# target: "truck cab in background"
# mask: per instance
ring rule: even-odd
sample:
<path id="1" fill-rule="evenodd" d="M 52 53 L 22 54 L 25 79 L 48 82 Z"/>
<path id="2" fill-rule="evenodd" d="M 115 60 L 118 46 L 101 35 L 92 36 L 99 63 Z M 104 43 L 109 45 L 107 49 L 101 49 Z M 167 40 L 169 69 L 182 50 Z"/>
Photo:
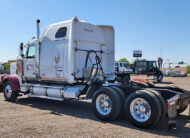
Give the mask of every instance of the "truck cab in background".
<path id="1" fill-rule="evenodd" d="M 137 74 L 142 75 L 153 76 L 153 79 L 156 80 L 158 81 L 156 82 L 161 82 L 163 78 L 163 74 L 161 70 L 157 67 L 157 65 L 156 61 L 139 60 L 137 60 L 133 63 L 135 64 L 128 64 L 125 62 L 116 62 L 115 65 L 115 70 L 116 76 L 121 78 L 122 75 L 123 77 L 127 78 L 127 74 L 129 76 L 128 74 Z"/>
<path id="2" fill-rule="evenodd" d="M 163 78 L 163 74 L 161 70 L 158 68 L 156 61 L 141 60 L 137 60 L 134 62 L 133 69 L 134 73 L 137 74 L 144 74 L 148 76 L 153 76 L 153 79 L 158 80 L 156 81 L 161 82 Z"/>

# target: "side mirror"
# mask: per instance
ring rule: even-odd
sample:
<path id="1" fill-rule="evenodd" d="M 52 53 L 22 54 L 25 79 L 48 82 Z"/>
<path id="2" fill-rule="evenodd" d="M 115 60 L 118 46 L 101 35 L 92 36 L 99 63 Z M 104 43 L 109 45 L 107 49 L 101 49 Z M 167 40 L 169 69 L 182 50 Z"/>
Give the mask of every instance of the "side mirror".
<path id="1" fill-rule="evenodd" d="M 19 57 L 20 55 L 23 59 L 24 56 L 23 51 L 23 43 L 20 43 L 19 52 Z"/>

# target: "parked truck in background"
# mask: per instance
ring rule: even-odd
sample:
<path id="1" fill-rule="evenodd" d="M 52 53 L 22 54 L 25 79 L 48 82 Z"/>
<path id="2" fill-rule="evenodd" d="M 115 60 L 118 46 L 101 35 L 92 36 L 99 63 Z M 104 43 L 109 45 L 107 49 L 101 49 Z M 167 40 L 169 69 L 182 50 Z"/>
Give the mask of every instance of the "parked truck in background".
<path id="1" fill-rule="evenodd" d="M 156 61 L 144 60 L 137 60 L 134 62 L 133 71 L 134 69 L 134 73 L 139 74 L 144 74 L 148 76 L 153 76 L 153 79 L 157 80 L 158 82 L 162 82 L 163 77 L 163 73 L 162 72 L 158 67 Z"/>
<path id="2" fill-rule="evenodd" d="M 116 76 L 120 76 L 120 74 L 135 74 L 142 75 L 153 76 L 153 79 L 156 80 L 158 81 L 156 82 L 162 82 L 163 78 L 163 74 L 161 70 L 158 67 L 156 61 L 141 60 L 137 60 L 133 63 L 135 64 L 129 64 L 122 62 L 117 62 L 115 66 L 116 70 L 115 68 Z"/>
<path id="3" fill-rule="evenodd" d="M 116 62 L 115 65 L 115 70 L 116 74 L 119 73 L 132 73 L 133 71 L 130 65 L 131 64 L 129 64 L 125 62 Z"/>
<path id="4" fill-rule="evenodd" d="M 20 43 L 20 58 L 16 60 L 16 74 L 5 75 L 0 79 L 4 89 L 4 96 L 7 101 L 15 101 L 19 96 L 24 95 L 31 97 L 35 97 L 61 101 L 68 100 L 79 100 L 85 97 L 85 99 L 92 99 L 92 109 L 95 115 L 100 119 L 110 121 L 116 119 L 119 115 L 127 119 L 136 126 L 145 128 L 154 126 L 161 121 L 166 120 L 167 124 L 176 124 L 177 111 L 178 112 L 190 103 L 190 92 L 177 87 L 157 87 L 151 84 L 146 80 L 126 81 L 114 82 L 115 78 L 115 48 L 114 29 L 112 26 L 102 25 L 96 25 L 83 21 L 79 21 L 76 16 L 71 20 L 50 25 L 46 28 L 42 35 L 40 35 L 39 26 L 40 21 L 37 19 L 37 37 L 32 38 L 27 44 Z M 23 50 L 26 46 L 26 52 L 24 55 Z"/>

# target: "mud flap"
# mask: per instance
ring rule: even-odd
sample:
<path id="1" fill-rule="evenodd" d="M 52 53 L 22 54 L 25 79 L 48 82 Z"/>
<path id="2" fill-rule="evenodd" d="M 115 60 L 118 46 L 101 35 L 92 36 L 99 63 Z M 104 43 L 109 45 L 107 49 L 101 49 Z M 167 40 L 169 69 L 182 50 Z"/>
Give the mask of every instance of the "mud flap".
<path id="1" fill-rule="evenodd" d="M 177 122 L 177 111 L 176 104 L 172 104 L 174 105 L 170 105 L 168 108 L 168 113 L 165 119 L 161 120 L 157 127 L 158 127 L 162 130 L 169 131 L 171 129 L 176 128 Z"/>
<path id="2" fill-rule="evenodd" d="M 172 104 L 174 105 L 170 105 L 168 108 L 168 121 L 169 129 L 174 127 L 175 128 L 176 128 L 177 120 L 177 109 L 176 104 Z"/>

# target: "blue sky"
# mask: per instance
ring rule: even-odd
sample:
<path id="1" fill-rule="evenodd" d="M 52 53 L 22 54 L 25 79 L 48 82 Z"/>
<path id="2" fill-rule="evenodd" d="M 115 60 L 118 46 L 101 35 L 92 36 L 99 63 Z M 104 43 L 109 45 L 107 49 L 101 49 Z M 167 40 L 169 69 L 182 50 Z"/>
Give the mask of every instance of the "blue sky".
<path id="1" fill-rule="evenodd" d="M 85 20 L 91 22 L 89 23 L 98 24 L 113 25 L 115 29 L 115 36 L 116 58 L 117 59 L 125 57 L 131 61 L 133 58 L 132 56 L 133 50 L 142 50 L 143 54 L 143 58 L 150 59 L 156 59 L 160 54 L 160 49 L 162 50 L 161 54 L 165 61 L 168 59 L 173 62 L 184 61 L 190 63 L 190 0 L 0 0 L 0 61 L 6 61 L 9 59 L 15 59 L 18 54 L 18 46 L 20 42 L 26 43 L 29 39 L 36 35 L 36 19 L 41 19 L 41 32 L 45 29 L 47 25 L 58 22 L 70 19 L 74 16 L 78 16 L 79 20 Z"/>

